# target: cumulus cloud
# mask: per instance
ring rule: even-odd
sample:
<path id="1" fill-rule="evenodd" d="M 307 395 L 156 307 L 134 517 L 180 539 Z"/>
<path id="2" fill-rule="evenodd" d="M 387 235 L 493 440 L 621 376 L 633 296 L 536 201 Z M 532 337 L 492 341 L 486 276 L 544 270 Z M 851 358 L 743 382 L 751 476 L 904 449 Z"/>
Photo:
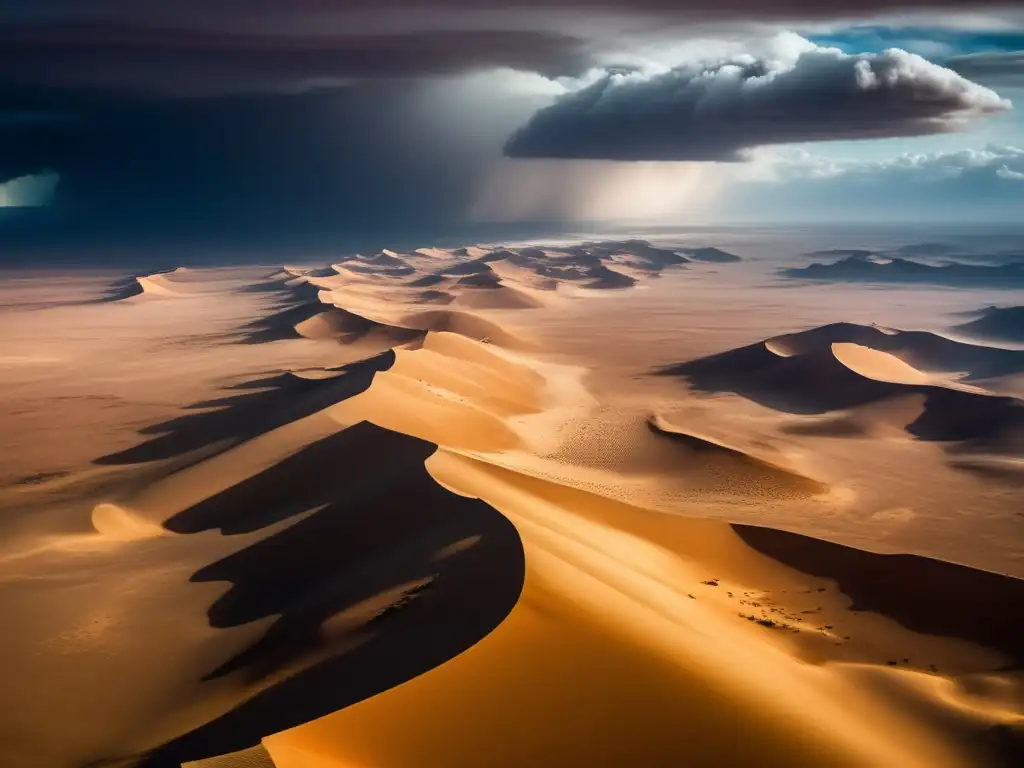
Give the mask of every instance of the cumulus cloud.
<path id="1" fill-rule="evenodd" d="M 744 54 L 719 61 L 686 63 L 664 72 L 610 72 L 535 114 L 508 142 L 504 151 L 513 157 L 637 160 L 738 160 L 746 148 L 763 145 L 846 139 L 861 139 L 935 134 L 959 129 L 973 118 L 1007 111 L 1012 104 L 991 90 L 913 54 L 893 48 L 878 54 L 848 55 L 837 49 L 819 47 L 794 35 L 784 35 L 773 55 L 756 58 Z"/>
<path id="2" fill-rule="evenodd" d="M 18 177 L 0 184 L 0 208 L 19 207 L 37 207 L 50 205 L 59 182 L 59 174 L 52 172 L 37 173 Z"/>

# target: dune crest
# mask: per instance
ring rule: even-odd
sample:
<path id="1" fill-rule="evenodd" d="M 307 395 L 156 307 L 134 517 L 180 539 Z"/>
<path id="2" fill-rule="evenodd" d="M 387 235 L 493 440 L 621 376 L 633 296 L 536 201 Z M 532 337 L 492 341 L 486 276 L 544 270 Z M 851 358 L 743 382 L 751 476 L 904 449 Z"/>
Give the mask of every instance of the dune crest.
<path id="1" fill-rule="evenodd" d="M 1000 396 L 969 382 L 979 380 L 994 382 L 1019 373 L 1024 365 L 1024 352 L 972 345 L 924 332 L 909 332 L 839 323 L 770 339 L 764 342 L 661 369 L 659 374 L 681 376 L 699 391 L 732 392 L 774 410 L 793 414 L 816 415 L 861 408 L 916 395 L 923 396 L 922 411 L 904 425 L 909 433 L 921 439 L 952 443 L 969 443 L 1001 451 L 1019 451 L 1024 430 L 1024 402 L 1012 397 Z"/>

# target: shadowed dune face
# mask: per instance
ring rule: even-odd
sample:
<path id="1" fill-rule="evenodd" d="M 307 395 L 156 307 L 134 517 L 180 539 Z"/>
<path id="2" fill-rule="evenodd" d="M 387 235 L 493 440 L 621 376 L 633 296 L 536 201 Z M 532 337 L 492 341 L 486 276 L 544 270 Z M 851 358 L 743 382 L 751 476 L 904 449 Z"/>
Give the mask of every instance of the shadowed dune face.
<path id="1" fill-rule="evenodd" d="M 803 498 L 827 492 L 827 486 L 789 470 L 739 450 L 688 433 L 661 417 L 653 417 L 646 422 L 652 433 L 681 447 L 687 455 L 679 468 L 686 474 L 699 478 L 693 488 L 702 492 L 750 494 L 754 497 L 765 496 L 776 498 Z"/>
<path id="2" fill-rule="evenodd" d="M 733 529 L 745 543 L 762 554 L 802 572 L 835 581 L 839 590 L 851 598 L 850 610 L 878 612 L 917 632 L 965 639 L 1004 652 L 1017 667 L 1024 663 L 1024 613 L 1007 607 L 1024 604 L 1024 581 L 926 558 L 909 555 L 880 555 L 789 532 L 743 525 L 732 525 Z"/>
<path id="3" fill-rule="evenodd" d="M 388 351 L 376 357 L 342 367 L 333 378 L 309 379 L 286 373 L 232 386 L 239 393 L 214 400 L 196 403 L 189 407 L 193 412 L 163 423 L 144 428 L 140 433 L 148 438 L 129 450 L 97 458 L 95 463 L 113 465 L 155 461 L 179 456 L 210 446 L 227 447 L 315 413 L 366 390 L 371 384 L 376 373 L 390 368 L 395 360 L 394 352 Z"/>
<path id="4" fill-rule="evenodd" d="M 920 284 L 959 287 L 979 287 L 995 289 L 1010 289 L 1024 287 L 1024 262 L 1012 262 L 998 265 L 966 264 L 951 261 L 940 265 L 927 264 L 898 257 L 884 257 L 868 252 L 857 251 L 831 264 L 814 263 L 806 267 L 790 268 L 780 271 L 784 277 L 819 281 Z"/>
<path id="5" fill-rule="evenodd" d="M 255 694 L 215 720 L 157 749 L 141 764 L 156 767 L 249 747 L 265 735 L 317 718 L 398 684 L 450 659 L 491 631 L 513 609 L 523 582 L 523 552 L 515 527 L 484 503 L 452 494 L 432 480 L 422 464 L 436 448 L 429 444 L 363 422 L 311 445 L 273 467 L 169 519 L 166 527 L 182 535 L 218 528 L 226 534 L 254 531 L 311 509 L 290 526 L 197 571 L 192 581 L 228 582 L 231 586 L 208 610 L 211 627 L 228 628 L 276 616 L 262 638 L 204 675 L 204 680 L 237 680 Z"/>
<path id="6" fill-rule="evenodd" d="M 1024 306 L 1002 308 L 990 307 L 980 311 L 980 317 L 974 320 L 954 327 L 953 330 L 974 337 L 999 341 L 1024 342 Z"/>
<path id="7" fill-rule="evenodd" d="M 700 392 L 731 392 L 773 409 L 794 414 L 824 414 L 914 395 L 924 398 L 920 415 L 904 425 L 910 434 L 928 441 L 972 441 L 1016 450 L 1024 427 L 1024 404 L 1015 398 L 998 396 L 974 388 L 958 387 L 955 382 L 931 378 L 926 371 L 939 373 L 960 372 L 967 374 L 965 381 L 1015 374 L 1023 370 L 1024 352 L 969 345 L 927 333 L 885 330 L 851 324 L 835 324 L 785 336 L 659 370 L 660 375 L 681 376 Z"/>
<path id="8" fill-rule="evenodd" d="M 695 260 L 714 263 L 733 263 L 741 261 L 741 257 L 723 250 L 713 247 L 693 249 L 684 251 L 686 255 Z"/>

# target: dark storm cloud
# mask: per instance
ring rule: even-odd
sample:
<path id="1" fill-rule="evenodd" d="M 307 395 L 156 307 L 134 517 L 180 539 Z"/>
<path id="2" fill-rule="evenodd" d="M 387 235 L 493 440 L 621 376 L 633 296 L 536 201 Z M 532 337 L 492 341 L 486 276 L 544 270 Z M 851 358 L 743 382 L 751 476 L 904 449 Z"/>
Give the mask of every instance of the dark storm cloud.
<path id="1" fill-rule="evenodd" d="M 971 54 L 952 57 L 945 62 L 946 66 L 967 78 L 986 84 L 1007 87 L 1024 87 L 1024 50 Z"/>
<path id="2" fill-rule="evenodd" d="M 611 74 L 576 92 L 572 92 L 535 114 L 506 144 L 506 154 L 513 157 L 610 159 L 615 160 L 737 160 L 744 148 L 774 144 L 923 135 L 953 130 L 969 118 L 1006 111 L 1011 105 L 992 91 L 917 56 L 896 50 L 873 55 L 848 56 L 835 49 L 806 48 L 792 64 L 743 57 L 709 66 L 682 66 L 662 74 Z"/>
<path id="3" fill-rule="evenodd" d="M 780 0 L 776 2 L 761 0 L 177 0 L 173 5 L 160 0 L 43 0 L 5 11 L 11 18 L 51 18 L 57 15 L 177 18 L 193 14 L 205 17 L 220 13 L 319 15 L 334 11 L 353 13 L 405 11 L 422 12 L 425 8 L 443 11 L 485 11 L 506 10 L 520 12 L 544 10 L 641 12 L 665 17 L 694 16 L 730 17 L 738 13 L 757 19 L 788 17 L 816 18 L 842 16 L 861 16 L 881 11 L 921 9 L 931 11 L 945 9 L 1012 8 L 1017 4 L 1011 0 Z"/>
<path id="4" fill-rule="evenodd" d="M 2 81 L 23 85 L 76 86 L 131 89 L 156 95 L 185 95 L 293 89 L 352 79 L 430 76 L 483 67 L 521 68 L 554 75 L 580 71 L 585 67 L 579 40 L 555 32 L 483 30 L 477 31 L 440 30 L 398 34 L 334 35 L 255 34 L 134 26 L 112 22 L 66 23 L 10 25 L 0 31 L 0 68 Z"/>
<path id="5" fill-rule="evenodd" d="M 619 31 L 623 25 L 653 33 L 674 28 L 692 36 L 694 22 L 763 22 L 861 17 L 883 11 L 989 8 L 992 0 L 784 0 L 775 3 L 756 0 L 287 0 L 52 0 L 0 5 L 0 82 L 45 85 L 81 85 L 154 90 L 165 95 L 295 88 L 312 81 L 372 77 L 421 76 L 492 66 L 508 66 L 554 75 L 575 75 L 588 60 L 587 53 L 606 52 L 622 43 Z M 604 19 L 604 26 L 593 27 L 596 18 Z"/>

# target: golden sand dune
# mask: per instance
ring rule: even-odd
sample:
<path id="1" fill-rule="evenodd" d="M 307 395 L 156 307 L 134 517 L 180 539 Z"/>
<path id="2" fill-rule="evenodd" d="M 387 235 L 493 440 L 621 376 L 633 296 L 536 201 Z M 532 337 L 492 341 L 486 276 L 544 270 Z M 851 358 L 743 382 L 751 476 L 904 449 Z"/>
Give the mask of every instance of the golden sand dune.
<path id="1" fill-rule="evenodd" d="M 913 386 L 933 383 L 934 379 L 891 354 L 853 343 L 834 343 L 831 351 L 838 361 L 854 372 L 873 380 Z"/>
<path id="2" fill-rule="evenodd" d="M 414 340 L 420 336 L 413 330 L 391 326 L 373 321 L 351 312 L 334 307 L 323 311 L 297 324 L 294 329 L 298 335 L 310 339 L 336 339 L 349 343 L 365 339 L 371 336 L 384 337 L 383 341 L 387 342 L 389 346 Z"/>
<path id="3" fill-rule="evenodd" d="M 798 573 L 752 550 L 725 525 L 657 515 L 444 453 L 427 462 L 431 473 L 447 486 L 486 499 L 516 523 L 526 550 L 527 570 L 524 594 L 508 619 L 491 635 L 457 659 L 390 692 L 323 719 L 263 740 L 278 767 L 369 765 L 392 766 L 522 765 L 554 760 L 561 764 L 671 764 L 693 760 L 705 765 L 973 765 L 979 754 L 956 746 L 953 734 L 1013 721 L 1012 707 L 997 695 L 983 701 L 939 684 L 937 675 L 885 665 L 885 656 L 917 655 L 919 664 L 952 664 L 964 672 L 1002 663 L 996 655 L 911 632 L 880 616 L 850 614 L 843 596 L 828 582 Z M 902 708 L 865 679 L 863 662 L 874 662 L 888 685 L 918 700 L 913 708 Z M 426 706 L 437 716 L 428 721 L 414 714 Z M 933 730 L 929 723 L 942 722 L 947 730 Z M 849 659 L 837 664 L 822 664 L 827 659 Z"/>
<path id="4" fill-rule="evenodd" d="M 746 491 L 759 496 L 809 496 L 826 492 L 827 486 L 769 461 L 709 439 L 685 431 L 661 416 L 655 415 L 647 422 L 654 435 L 670 440 L 679 447 L 682 459 L 676 469 L 696 490 L 741 493 Z"/>
<path id="5" fill-rule="evenodd" d="M 968 381 L 1016 374 L 1024 359 L 1017 351 L 963 344 L 928 333 L 891 331 L 849 324 L 834 324 L 664 368 L 660 373 L 681 376 L 697 389 L 710 392 L 732 392 L 775 410 L 797 414 L 827 414 L 895 400 L 905 401 L 914 394 L 923 400 L 921 412 L 903 424 L 909 433 L 921 439 L 998 446 L 1016 451 L 1024 434 L 1024 403 L 1015 398 L 995 395 Z M 966 378 L 951 378 L 948 374 L 957 368 Z"/>
<path id="6" fill-rule="evenodd" d="M 61 496 L 46 485 L 0 498 L 7 510 L 36 497 L 31 514 L 14 515 L 0 550 L 0 604 L 18 631 L 0 638 L 5 677 L 0 763 L 35 768 L 94 765 L 299 768 L 565 765 L 1010 766 L 1020 753 L 1024 581 L 916 555 L 882 555 L 780 530 L 727 522 L 759 513 L 853 527 L 841 485 L 811 453 L 735 430 L 744 402 L 638 390 L 641 411 L 627 410 L 605 384 L 542 343 L 546 311 L 505 313 L 503 305 L 458 309 L 464 297 L 507 291 L 536 298 L 537 281 L 552 280 L 564 306 L 687 261 L 674 250 L 619 240 L 601 244 L 392 252 L 341 262 L 337 279 L 303 266 L 248 278 L 187 274 L 182 285 L 219 287 L 208 302 L 190 302 L 190 326 L 155 348 L 176 352 L 160 370 L 187 372 L 202 384 L 175 393 L 180 412 L 157 421 L 130 410 L 119 430 L 143 429 L 128 447 L 93 451 L 93 465 L 67 470 L 78 496 Z M 800 402 L 819 419 L 892 419 L 913 400 L 916 435 L 929 439 L 990 438 L 1011 422 L 1018 404 L 939 377 L 960 371 L 979 381 L 1012 369 L 1014 360 L 883 332 L 834 329 L 776 338 L 673 369 L 697 389 L 737 392 L 789 415 Z M 130 309 L 135 322 L 164 327 L 177 301 L 80 309 L 77 316 Z M 618 343 L 600 307 L 587 321 L 599 345 Z M 135 368 L 111 361 L 127 392 L 148 386 Z M 887 509 L 874 524 L 895 526 L 917 513 Z M 931 483 L 957 488 L 943 464 L 931 464 Z M 450 310 L 421 296 L 427 289 L 452 298 Z M 381 273 L 405 265 L 421 277 Z"/>
<path id="7" fill-rule="evenodd" d="M 777 337 L 768 341 L 773 350 L 786 356 L 813 354 L 835 344 L 854 344 L 894 356 L 910 366 L 928 373 L 960 374 L 970 379 L 986 379 L 1015 373 L 1024 370 L 1024 355 L 1021 351 L 969 344 L 949 339 L 934 333 L 919 331 L 905 331 L 877 326 L 867 326 L 850 323 L 834 323 L 798 333 Z"/>
<path id="8" fill-rule="evenodd" d="M 222 292 L 232 289 L 239 279 L 238 270 L 231 269 L 211 270 L 197 270 L 179 267 L 169 271 L 136 277 L 142 296 L 166 298 L 184 297 Z"/>
<path id="9" fill-rule="evenodd" d="M 462 290 L 455 296 L 454 301 L 456 305 L 474 309 L 536 309 L 544 306 L 544 302 L 525 288 L 514 288 L 498 283 L 487 285 L 472 284 L 469 290 Z M 466 286 L 465 278 L 460 281 L 461 286 Z"/>
<path id="10" fill-rule="evenodd" d="M 447 310 L 431 310 L 410 315 L 403 318 L 403 324 L 416 329 L 427 331 L 456 333 L 477 340 L 496 344 L 513 349 L 530 347 L 529 340 L 520 337 L 486 318 L 466 312 Z"/>

